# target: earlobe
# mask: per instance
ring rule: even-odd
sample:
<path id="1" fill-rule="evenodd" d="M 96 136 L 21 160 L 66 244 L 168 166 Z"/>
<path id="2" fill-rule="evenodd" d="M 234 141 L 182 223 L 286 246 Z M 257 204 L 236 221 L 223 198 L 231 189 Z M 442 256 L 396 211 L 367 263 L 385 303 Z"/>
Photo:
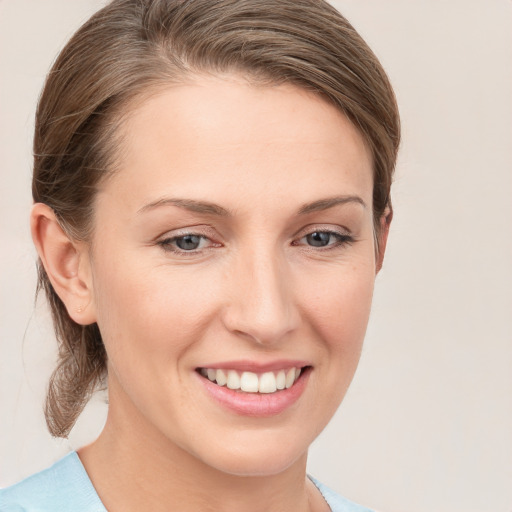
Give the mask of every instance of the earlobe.
<path id="1" fill-rule="evenodd" d="M 384 212 L 380 219 L 380 222 L 378 238 L 378 248 L 376 266 L 376 274 L 380 271 L 383 265 L 384 255 L 385 253 L 390 226 L 393 216 L 393 212 L 391 207 L 387 207 Z"/>
<path id="2" fill-rule="evenodd" d="M 87 325 L 96 321 L 93 301 L 91 276 L 87 251 L 84 243 L 73 241 L 65 232 L 51 208 L 43 203 L 35 203 L 32 209 L 30 220 L 32 237 L 38 253 L 50 281 L 55 291 L 66 307 L 69 315 L 77 324 Z"/>

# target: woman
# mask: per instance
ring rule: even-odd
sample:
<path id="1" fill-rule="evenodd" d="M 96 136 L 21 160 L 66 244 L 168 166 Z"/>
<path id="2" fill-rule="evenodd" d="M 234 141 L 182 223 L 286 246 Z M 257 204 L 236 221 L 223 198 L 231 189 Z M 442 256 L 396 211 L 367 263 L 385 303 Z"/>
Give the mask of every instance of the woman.
<path id="1" fill-rule="evenodd" d="M 61 358 L 50 382 L 46 407 L 47 425 L 54 436 L 66 437 L 92 392 L 106 382 L 109 392 L 109 414 L 104 430 L 94 443 L 71 453 L 52 467 L 2 492 L 1 510 L 254 510 L 364 510 L 306 476 L 307 449 L 338 408 L 357 366 L 369 314 L 375 275 L 381 267 L 392 213 L 389 193 L 399 140 L 399 119 L 393 92 L 378 60 L 345 19 L 328 4 L 316 1 L 114 0 L 86 23 L 64 48 L 48 77 L 37 112 L 31 232 L 39 255 L 39 288 L 44 289 L 52 309 Z"/>

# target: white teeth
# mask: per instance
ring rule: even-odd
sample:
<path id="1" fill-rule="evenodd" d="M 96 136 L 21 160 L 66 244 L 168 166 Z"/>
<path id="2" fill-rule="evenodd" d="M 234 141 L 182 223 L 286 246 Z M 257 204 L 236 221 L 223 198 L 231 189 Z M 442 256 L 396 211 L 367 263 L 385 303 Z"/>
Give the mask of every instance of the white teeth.
<path id="1" fill-rule="evenodd" d="M 218 369 L 216 372 L 216 381 L 219 386 L 223 386 L 227 384 L 227 381 L 228 379 L 225 371 L 221 369 Z"/>
<path id="2" fill-rule="evenodd" d="M 235 370 L 229 370 L 227 374 L 227 388 L 235 390 L 240 389 L 241 386 L 241 382 L 240 378 L 238 374 Z"/>
<path id="3" fill-rule="evenodd" d="M 258 391 L 261 393 L 271 393 L 275 392 L 277 388 L 276 383 L 276 378 L 273 372 L 267 372 L 262 374 L 259 380 L 259 384 Z"/>
<path id="4" fill-rule="evenodd" d="M 284 370 L 280 370 L 277 374 L 276 379 L 276 389 L 281 390 L 285 388 L 286 378 L 286 374 Z"/>
<path id="5" fill-rule="evenodd" d="M 253 372 L 244 371 L 241 375 L 235 370 L 202 368 L 200 370 L 201 375 L 220 386 L 227 386 L 227 388 L 234 390 L 239 390 L 250 393 L 273 393 L 277 391 L 290 388 L 301 375 L 302 368 L 290 368 L 287 370 L 280 370 L 276 372 L 266 372 L 259 375 Z"/>
<path id="6" fill-rule="evenodd" d="M 259 380 L 257 374 L 250 372 L 243 372 L 241 379 L 241 387 L 242 391 L 249 392 L 258 392 L 259 386 Z"/>
<path id="7" fill-rule="evenodd" d="M 295 368 L 291 368 L 286 374 L 285 385 L 286 389 L 290 388 L 293 384 L 295 380 Z"/>

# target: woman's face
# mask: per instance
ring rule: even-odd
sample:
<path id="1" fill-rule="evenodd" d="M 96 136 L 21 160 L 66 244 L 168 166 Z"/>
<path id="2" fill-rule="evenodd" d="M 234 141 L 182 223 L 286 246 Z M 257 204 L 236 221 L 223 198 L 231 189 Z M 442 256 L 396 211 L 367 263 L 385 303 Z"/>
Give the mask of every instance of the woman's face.
<path id="1" fill-rule="evenodd" d="M 326 425 L 342 400 L 357 366 L 369 314 L 376 269 L 372 208 L 372 162 L 361 136 L 339 111 L 317 96 L 290 85 L 256 87 L 234 77 L 228 80 L 209 78 L 161 92 L 135 108 L 123 127 L 122 159 L 119 171 L 103 184 L 97 196 L 94 234 L 90 262 L 95 313 L 108 353 L 110 408 L 107 426 L 118 428 L 119 435 L 145 441 L 231 474 L 259 475 L 279 472 L 305 457 L 308 446 Z"/>

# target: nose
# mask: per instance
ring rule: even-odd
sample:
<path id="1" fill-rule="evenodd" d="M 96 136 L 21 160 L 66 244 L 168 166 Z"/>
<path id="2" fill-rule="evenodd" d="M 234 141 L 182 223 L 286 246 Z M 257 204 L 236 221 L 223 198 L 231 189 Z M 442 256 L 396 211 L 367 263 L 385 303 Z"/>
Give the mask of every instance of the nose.
<path id="1" fill-rule="evenodd" d="M 299 326 L 300 318 L 293 291 L 293 282 L 286 264 L 282 259 L 272 251 L 251 250 L 249 254 L 241 255 L 228 276 L 229 302 L 224 309 L 223 320 L 226 328 L 237 335 L 250 339 L 258 344 L 270 346 L 278 343 Z"/>

